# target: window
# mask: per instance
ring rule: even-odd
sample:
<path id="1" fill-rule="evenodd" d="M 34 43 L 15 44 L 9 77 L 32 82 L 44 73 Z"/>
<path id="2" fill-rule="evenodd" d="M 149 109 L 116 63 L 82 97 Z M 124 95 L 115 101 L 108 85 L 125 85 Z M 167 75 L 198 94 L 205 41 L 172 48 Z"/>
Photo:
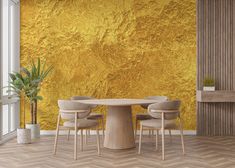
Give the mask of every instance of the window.
<path id="1" fill-rule="evenodd" d="M 1 44 L 0 79 L 1 92 L 0 105 L 0 141 L 7 137 L 10 133 L 14 132 L 19 125 L 19 100 L 14 97 L 10 99 L 8 98 L 13 96 L 8 91 L 7 93 L 7 88 L 2 89 L 3 87 L 7 87 L 9 83 L 9 79 L 8 74 L 14 71 L 19 71 L 19 28 L 20 30 L 19 23 L 20 14 L 19 11 L 19 2 L 16 0 L 1 0 L 1 27 Z"/>

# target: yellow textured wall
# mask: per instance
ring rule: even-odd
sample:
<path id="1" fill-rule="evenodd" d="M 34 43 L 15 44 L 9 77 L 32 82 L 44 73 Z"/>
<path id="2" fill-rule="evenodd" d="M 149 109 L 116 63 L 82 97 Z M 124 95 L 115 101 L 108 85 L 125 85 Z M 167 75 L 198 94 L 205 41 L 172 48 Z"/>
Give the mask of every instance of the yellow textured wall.
<path id="1" fill-rule="evenodd" d="M 21 65 L 28 66 L 30 59 L 39 57 L 51 64 L 55 66 L 53 74 L 44 82 L 42 90 L 43 101 L 39 103 L 39 118 L 42 129 L 55 129 L 57 112 L 57 100 L 68 98 L 74 95 L 90 95 L 99 98 L 141 98 L 151 95 L 166 95 L 173 99 L 178 98 L 182 100 L 182 114 L 185 124 L 185 129 L 195 129 L 196 118 L 195 105 L 196 61 L 196 4 L 195 0 L 21 0 Z M 133 112 L 144 111 L 139 107 L 135 107 Z M 97 110 L 105 110 L 105 108 L 101 108 Z M 29 119 L 29 111 L 28 112 L 27 119 Z"/>

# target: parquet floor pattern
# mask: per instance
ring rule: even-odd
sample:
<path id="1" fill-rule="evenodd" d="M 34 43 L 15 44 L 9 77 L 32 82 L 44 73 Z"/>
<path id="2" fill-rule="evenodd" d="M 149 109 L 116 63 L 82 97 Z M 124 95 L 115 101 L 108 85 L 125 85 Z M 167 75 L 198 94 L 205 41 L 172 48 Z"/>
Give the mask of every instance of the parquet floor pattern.
<path id="1" fill-rule="evenodd" d="M 0 168 L 76 168 L 151 168 L 235 168 L 235 137 L 209 137 L 185 136 L 186 152 L 185 156 L 182 155 L 180 140 L 180 137 L 175 135 L 171 144 L 169 139 L 166 135 L 166 146 L 165 148 L 166 158 L 165 162 L 161 160 L 161 150 L 157 151 L 155 149 L 155 139 L 144 135 L 142 147 L 142 155 L 137 154 L 137 148 L 126 150 L 111 150 L 101 147 L 101 156 L 97 156 L 95 136 L 90 136 L 88 144 L 84 148 L 84 152 L 78 151 L 78 160 L 73 160 L 73 140 L 72 135 L 70 141 L 67 141 L 66 136 L 59 136 L 58 151 L 56 156 L 52 155 L 54 139 L 54 136 L 42 136 L 40 140 L 28 145 L 20 145 L 16 143 L 16 139 L 10 141 L 0 146 Z M 158 148 L 161 148 L 160 144 Z"/>

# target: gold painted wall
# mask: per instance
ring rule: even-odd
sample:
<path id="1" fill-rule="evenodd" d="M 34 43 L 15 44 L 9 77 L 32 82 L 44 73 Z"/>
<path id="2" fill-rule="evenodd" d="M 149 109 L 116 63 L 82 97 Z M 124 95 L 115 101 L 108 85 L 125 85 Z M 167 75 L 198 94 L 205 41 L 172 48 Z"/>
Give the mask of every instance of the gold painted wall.
<path id="1" fill-rule="evenodd" d="M 195 0 L 21 0 L 21 66 L 28 66 L 30 59 L 40 57 L 55 67 L 53 74 L 44 82 L 42 90 L 43 101 L 39 103 L 39 118 L 42 129 L 55 129 L 56 123 L 56 118 L 58 113 L 57 104 L 57 99 L 65 99 L 75 95 L 90 95 L 99 98 L 140 98 L 151 95 L 166 95 L 173 99 L 178 98 L 182 100 L 182 114 L 185 124 L 185 129 L 195 129 L 196 118 L 195 105 L 196 59 L 196 4 Z M 139 107 L 135 107 L 133 112 L 144 111 Z M 97 110 L 105 110 L 105 108 L 101 108 Z M 29 119 L 29 111 L 27 117 Z"/>

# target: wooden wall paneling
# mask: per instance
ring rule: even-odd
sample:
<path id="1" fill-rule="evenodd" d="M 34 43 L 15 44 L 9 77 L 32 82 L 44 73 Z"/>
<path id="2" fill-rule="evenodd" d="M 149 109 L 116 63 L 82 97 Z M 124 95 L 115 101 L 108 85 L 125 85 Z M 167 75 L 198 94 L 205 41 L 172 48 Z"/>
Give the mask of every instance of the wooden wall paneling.
<path id="1" fill-rule="evenodd" d="M 235 44 L 235 0 L 198 0 L 197 3 L 197 90 L 202 90 L 203 86 L 203 80 L 206 76 L 210 76 L 214 78 L 216 82 L 216 90 L 235 90 L 235 60 L 234 56 Z M 235 103 L 225 102 L 227 103 L 203 103 L 197 102 L 197 135 L 235 135 Z"/>
<path id="2" fill-rule="evenodd" d="M 235 29 L 234 31 L 235 27 L 235 9 L 234 11 L 235 7 L 235 2 L 234 0 L 230 0 L 232 1 L 232 6 L 231 4 L 232 10 L 231 8 L 232 14 L 232 19 L 231 17 L 232 23 L 231 22 L 232 28 L 232 32 L 231 30 L 232 36 L 232 46 L 231 50 L 233 57 L 232 56 L 233 60 L 230 62 L 234 63 L 232 64 L 235 65 L 235 60 L 234 55 L 235 53 L 233 49 L 235 48 Z M 233 67 L 233 90 L 235 90 L 235 75 L 234 70 L 235 70 Z"/>

